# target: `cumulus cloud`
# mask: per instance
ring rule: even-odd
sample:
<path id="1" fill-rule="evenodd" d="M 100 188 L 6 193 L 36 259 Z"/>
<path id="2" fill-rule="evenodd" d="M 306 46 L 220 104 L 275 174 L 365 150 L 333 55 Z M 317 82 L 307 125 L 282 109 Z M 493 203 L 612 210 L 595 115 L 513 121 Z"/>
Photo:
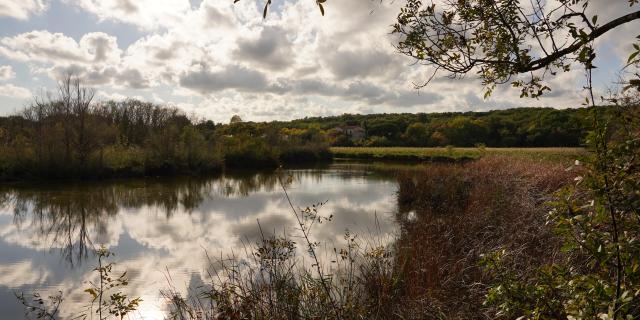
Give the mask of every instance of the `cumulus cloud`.
<path id="1" fill-rule="evenodd" d="M 11 66 L 0 66 L 0 79 L 1 81 L 5 81 L 11 79 L 15 77 L 15 73 L 12 68 Z"/>
<path id="2" fill-rule="evenodd" d="M 139 70 L 131 68 L 121 68 L 109 66 L 96 66 L 77 64 L 56 66 L 48 69 L 40 69 L 42 73 L 47 74 L 52 78 L 58 80 L 70 75 L 80 78 L 85 85 L 94 86 L 106 85 L 120 88 L 139 89 L 145 89 L 151 87 L 151 81 Z"/>
<path id="3" fill-rule="evenodd" d="M 266 76 L 259 72 L 237 65 L 232 65 L 220 70 L 212 70 L 205 65 L 200 65 L 191 70 L 183 73 L 180 77 L 180 85 L 205 95 L 214 92 L 232 88 L 241 91 L 255 92 L 264 90 L 268 84 Z"/>
<path id="4" fill-rule="evenodd" d="M 67 3 L 75 5 L 95 15 L 102 20 L 110 20 L 135 25 L 144 29 L 153 29 L 175 24 L 181 22 L 185 14 L 189 12 L 190 8 L 190 0 L 165 0 L 161 1 L 153 0 L 81 0 L 77 1 L 67 0 Z"/>
<path id="5" fill-rule="evenodd" d="M 55 79 L 59 79 L 69 74 L 80 77 L 87 85 L 109 85 L 137 89 L 149 88 L 152 82 L 146 74 L 135 66 L 126 64 L 123 59 L 123 52 L 118 46 L 116 38 L 101 32 L 87 33 L 77 42 L 72 38 L 59 33 L 51 33 L 47 31 L 33 31 L 11 37 L 7 37 L 0 40 L 0 54 L 14 60 L 27 62 L 34 65 L 33 70 L 38 73 L 46 74 Z"/>
<path id="6" fill-rule="evenodd" d="M 80 42 L 76 42 L 73 38 L 67 36 L 61 33 L 52 33 L 48 31 L 32 31 L 11 37 L 5 37 L 0 40 L 0 54 L 14 60 L 29 62 L 36 62 L 57 64 L 73 62 L 74 63 L 113 63 L 118 61 L 121 52 L 117 45 L 116 38 L 101 32 L 88 33 L 81 38 Z"/>
<path id="7" fill-rule="evenodd" d="M 0 96 L 11 98 L 20 99 L 26 99 L 31 97 L 32 96 L 31 91 L 25 88 L 13 85 L 14 84 L 7 84 L 3 85 L 0 85 Z"/>
<path id="8" fill-rule="evenodd" d="M 238 41 L 238 47 L 234 52 L 235 56 L 243 60 L 254 63 L 256 65 L 265 67 L 271 70 L 282 70 L 292 65 L 292 61 L 295 59 L 291 44 L 287 38 L 286 30 L 280 27 L 267 27 L 263 28 L 260 34 L 255 39 L 242 39 Z"/>
<path id="9" fill-rule="evenodd" d="M 416 90 L 396 89 L 389 89 L 371 82 L 357 80 L 344 85 L 333 84 L 329 82 L 316 79 L 304 79 L 288 82 L 283 80 L 267 89 L 272 92 L 278 92 L 281 94 L 292 94 L 301 96 L 308 95 L 316 95 L 335 98 L 355 102 L 365 102 L 371 105 L 388 105 L 396 107 L 403 107 L 426 106 L 433 104 L 442 100 L 442 95 L 435 93 L 421 93 Z"/>
<path id="10" fill-rule="evenodd" d="M 227 12 L 225 12 L 220 8 L 215 7 L 210 2 L 204 1 L 201 5 L 200 11 L 202 16 L 206 22 L 205 25 L 208 27 L 233 27 L 235 17 Z"/>
<path id="11" fill-rule="evenodd" d="M 48 1 L 42 0 L 0 0 L 0 17 L 3 16 L 10 17 L 21 20 L 26 20 L 32 15 L 41 13 L 47 9 L 48 5 Z"/>
<path id="12" fill-rule="evenodd" d="M 103 33 L 89 33 L 82 37 L 79 43 L 79 47 L 89 55 L 94 63 L 115 63 L 119 62 L 121 51 L 118 46 L 116 38 Z"/>
<path id="13" fill-rule="evenodd" d="M 338 79 L 342 79 L 368 77 L 385 77 L 389 75 L 396 75 L 402 72 L 401 68 L 403 67 L 402 61 L 397 57 L 395 53 L 388 51 L 387 52 L 375 50 L 357 50 L 359 51 L 343 50 L 337 51 L 329 55 L 326 61 L 326 65 Z"/>

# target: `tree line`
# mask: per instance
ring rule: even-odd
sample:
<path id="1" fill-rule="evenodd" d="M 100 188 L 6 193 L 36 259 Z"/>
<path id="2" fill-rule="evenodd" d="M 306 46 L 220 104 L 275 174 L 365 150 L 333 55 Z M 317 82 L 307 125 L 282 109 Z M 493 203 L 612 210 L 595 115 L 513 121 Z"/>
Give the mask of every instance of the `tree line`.
<path id="1" fill-rule="evenodd" d="M 307 118 L 279 124 L 283 126 L 293 128 L 318 128 L 327 132 L 333 146 L 369 146 L 382 147 L 397 146 L 420 147 L 438 147 L 442 146 L 471 147 L 480 144 L 491 147 L 583 147 L 585 138 L 591 126 L 589 108 L 566 109 L 562 110 L 550 108 L 518 108 L 516 109 L 498 110 L 483 112 L 469 112 L 380 114 L 363 115 L 345 114 L 340 116 Z M 365 136 L 361 139 L 354 140 L 334 129 L 345 126 L 361 127 Z M 610 113 L 613 108 L 602 107 Z"/>

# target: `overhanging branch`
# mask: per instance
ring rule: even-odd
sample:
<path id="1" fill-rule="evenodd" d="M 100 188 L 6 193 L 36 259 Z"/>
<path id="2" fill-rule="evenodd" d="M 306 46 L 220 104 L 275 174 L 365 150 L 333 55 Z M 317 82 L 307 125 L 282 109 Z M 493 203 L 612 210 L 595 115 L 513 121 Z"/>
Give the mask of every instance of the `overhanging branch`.
<path id="1" fill-rule="evenodd" d="M 554 52 L 546 57 L 532 61 L 517 72 L 525 72 L 537 70 L 546 67 L 555 61 L 578 50 L 584 46 L 585 42 L 584 40 L 580 40 L 568 47 Z M 634 12 L 613 20 L 600 27 L 594 29 L 588 36 L 586 42 L 588 42 L 596 39 L 615 28 L 632 21 L 640 19 L 640 11 Z"/>

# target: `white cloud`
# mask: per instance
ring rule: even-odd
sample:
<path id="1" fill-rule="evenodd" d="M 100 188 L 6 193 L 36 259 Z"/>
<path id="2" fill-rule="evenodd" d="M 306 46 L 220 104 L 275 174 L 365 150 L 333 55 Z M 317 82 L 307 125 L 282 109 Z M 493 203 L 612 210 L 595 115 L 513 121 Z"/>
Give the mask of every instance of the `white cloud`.
<path id="1" fill-rule="evenodd" d="M 98 91 L 97 96 L 99 100 L 108 101 L 112 100 L 115 101 L 125 100 L 129 97 L 120 93 L 114 92 Z"/>
<path id="2" fill-rule="evenodd" d="M 48 31 L 33 31 L 10 37 L 5 37 L 0 40 L 0 54 L 14 60 L 29 62 L 36 62 L 52 64 L 79 63 L 91 64 L 110 63 L 118 62 L 121 52 L 117 45 L 116 38 L 101 32 L 89 33 L 83 36 L 79 43 L 72 38 L 60 33 L 52 33 Z"/>
<path id="3" fill-rule="evenodd" d="M 344 51 L 336 51 L 327 56 L 325 64 L 338 79 L 370 77 L 381 77 L 396 76 L 403 72 L 403 65 L 401 60 L 396 53 L 380 50 L 365 50 L 353 51 L 348 50 Z"/>
<path id="4" fill-rule="evenodd" d="M 274 27 L 266 26 L 254 39 L 240 39 L 238 42 L 238 48 L 234 51 L 234 55 L 240 59 L 261 67 L 264 67 L 270 70 L 282 70 L 291 67 L 295 58 L 291 44 L 287 38 L 286 30 L 280 27 Z"/>
<path id="5" fill-rule="evenodd" d="M 211 70 L 206 65 L 202 65 L 185 72 L 180 77 L 180 85 L 205 95 L 209 93 L 229 89 L 234 89 L 240 91 L 259 92 L 265 90 L 268 84 L 266 76 L 259 72 L 248 69 L 238 65 L 231 65 L 224 69 L 215 71 Z"/>
<path id="6" fill-rule="evenodd" d="M 0 66 L 0 81 L 5 81 L 11 79 L 15 77 L 15 73 L 12 68 L 11 66 Z"/>
<path id="7" fill-rule="evenodd" d="M 118 47 L 117 40 L 114 36 L 99 32 L 85 34 L 78 43 L 72 38 L 60 33 L 51 33 L 47 31 L 34 31 L 10 37 L 0 39 L 0 54 L 14 60 L 21 61 L 31 64 L 34 72 L 48 75 L 54 79 L 59 79 L 70 73 L 81 78 L 87 85 L 123 87 L 135 89 L 147 88 L 151 86 L 151 81 L 145 71 L 132 65 L 125 63 L 122 50 Z"/>
<path id="8" fill-rule="evenodd" d="M 153 29 L 181 23 L 185 15 L 190 9 L 190 0 L 165 0 L 161 1 L 155 0 L 76 0 L 78 1 L 66 0 L 71 3 L 95 15 L 102 20 L 108 20 L 127 23 L 138 26 L 144 29 Z"/>
<path id="9" fill-rule="evenodd" d="M 13 85 L 14 84 L 6 84 L 4 85 L 0 85 L 0 96 L 1 96 L 18 99 L 27 99 L 31 97 L 32 97 L 32 95 L 31 91 L 25 88 Z"/>
<path id="10" fill-rule="evenodd" d="M 5 16 L 10 17 L 21 20 L 26 20 L 32 15 L 42 13 L 47 9 L 48 5 L 48 1 L 42 0 L 0 0 L 0 17 Z"/>

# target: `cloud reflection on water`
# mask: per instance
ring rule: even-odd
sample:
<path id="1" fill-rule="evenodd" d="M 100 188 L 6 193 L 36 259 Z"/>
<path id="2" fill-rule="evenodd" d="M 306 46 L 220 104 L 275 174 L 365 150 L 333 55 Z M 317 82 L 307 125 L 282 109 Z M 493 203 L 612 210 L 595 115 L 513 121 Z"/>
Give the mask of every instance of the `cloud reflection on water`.
<path id="1" fill-rule="evenodd" d="M 14 291 L 63 291 L 66 301 L 61 311 L 66 316 L 86 305 L 86 293 L 82 293 L 93 276 L 90 267 L 95 261 L 91 249 L 103 244 L 116 253 L 117 269 L 127 270 L 131 281 L 126 290 L 130 295 L 144 298 L 137 317 L 153 318 L 153 314 L 164 308 L 159 290 L 167 288 L 167 270 L 179 292 L 188 295 L 187 288 L 206 283 L 208 262 L 204 253 L 219 255 L 243 252 L 245 245 L 255 243 L 260 237 L 257 220 L 266 234 L 295 234 L 295 220 L 279 187 L 277 177 L 270 173 L 232 174 L 210 178 L 155 179 L 39 186 L 18 186 L 0 189 L 0 253 L 0 307 L 19 318 L 24 312 L 10 293 Z M 369 172 L 366 168 L 335 165 L 321 170 L 292 170 L 293 182 L 288 188 L 294 203 L 301 207 L 329 199 L 321 214 L 334 216 L 333 221 L 315 226 L 314 234 L 319 241 L 339 245 L 346 229 L 356 233 L 368 233 L 377 227 L 383 235 L 394 232 L 392 214 L 395 210 L 396 183 L 391 178 Z"/>

